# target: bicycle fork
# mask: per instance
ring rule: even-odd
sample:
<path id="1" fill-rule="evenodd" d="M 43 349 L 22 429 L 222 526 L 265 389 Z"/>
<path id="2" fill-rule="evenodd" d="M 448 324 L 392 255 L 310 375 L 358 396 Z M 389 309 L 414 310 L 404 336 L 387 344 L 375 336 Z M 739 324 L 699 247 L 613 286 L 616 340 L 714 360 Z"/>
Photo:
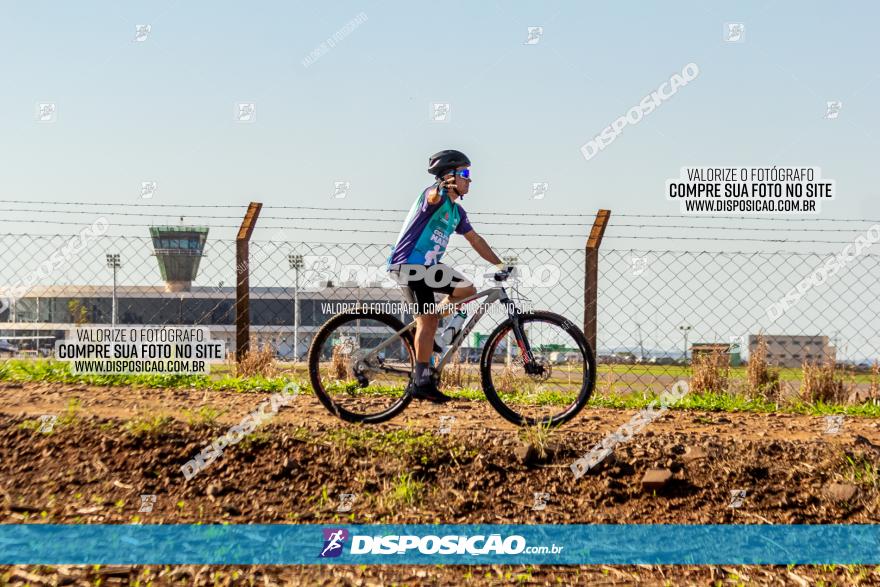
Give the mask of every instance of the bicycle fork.
<path id="1" fill-rule="evenodd" d="M 520 352 L 524 369 L 527 374 L 534 375 L 541 374 L 543 367 L 536 362 L 524 330 L 520 316 L 520 312 L 513 302 L 507 297 L 506 292 L 502 292 L 500 301 L 506 306 L 509 318 L 512 324 L 511 329 Z"/>

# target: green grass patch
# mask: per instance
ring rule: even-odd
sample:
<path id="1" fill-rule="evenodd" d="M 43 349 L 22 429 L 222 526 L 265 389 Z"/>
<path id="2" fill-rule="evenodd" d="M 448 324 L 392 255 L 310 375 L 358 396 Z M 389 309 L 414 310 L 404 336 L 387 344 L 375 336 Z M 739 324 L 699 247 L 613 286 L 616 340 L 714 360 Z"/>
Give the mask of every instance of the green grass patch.
<path id="1" fill-rule="evenodd" d="M 0 363 L 0 381 L 27 382 L 43 382 L 100 386 L 125 386 L 145 388 L 180 388 L 204 390 L 228 390 L 242 392 L 264 391 L 269 392 L 282 391 L 291 380 L 284 377 L 267 378 L 263 377 L 236 377 L 228 374 L 192 375 L 181 374 L 175 375 L 130 374 L 98 375 L 80 375 L 71 373 L 70 363 L 48 359 L 31 360 L 13 359 Z M 309 390 L 307 382 L 302 379 L 301 383 L 303 393 Z"/>
<path id="2" fill-rule="evenodd" d="M 614 376 L 628 375 L 637 377 L 641 375 L 652 376 L 670 376 L 680 378 L 689 378 L 692 374 L 691 365 L 663 365 L 621 364 L 601 364 L 596 367 L 599 376 L 610 373 Z M 802 368 L 783 367 L 778 369 L 781 381 L 799 381 L 803 379 L 803 372 Z M 840 375 L 845 378 L 848 383 L 871 383 L 872 377 L 871 372 L 857 373 L 851 373 L 847 371 L 841 371 Z M 747 380 L 747 366 L 730 367 L 729 380 Z"/>
<path id="3" fill-rule="evenodd" d="M 155 415 L 157 416 L 142 418 L 135 418 L 126 422 L 123 427 L 128 433 L 138 438 L 146 436 L 156 436 L 166 432 L 174 420 L 171 416 L 163 415 Z"/>
<path id="4" fill-rule="evenodd" d="M 844 477 L 848 480 L 856 484 L 871 487 L 875 489 L 880 485 L 880 466 L 871 459 L 865 455 L 860 455 L 854 456 L 844 455 Z"/>
<path id="5" fill-rule="evenodd" d="M 245 436 L 238 444 L 239 449 L 245 452 L 256 450 L 269 444 L 272 439 L 272 434 L 263 428 L 262 430 L 257 430 Z"/>
<path id="6" fill-rule="evenodd" d="M 72 375 L 68 363 L 49 360 L 26 360 L 16 359 L 0 363 L 0 381 L 31 382 L 50 382 L 104 386 L 114 385 L 147 388 L 180 388 L 202 390 L 230 390 L 240 392 L 279 392 L 291 381 L 287 377 L 235 377 L 228 374 L 216 375 Z M 726 412 L 791 413 L 810 415 L 826 415 L 837 414 L 866 417 L 880 417 L 880 405 L 871 402 L 858 405 L 827 404 L 822 402 L 812 403 L 794 401 L 778 404 L 762 399 L 722 393 L 690 393 L 669 409 L 685 409 Z M 654 391 L 646 390 L 642 392 L 630 391 L 625 394 L 594 394 L 588 406 L 623 409 L 642 409 L 658 398 Z M 541 391 L 536 394 L 504 394 L 502 399 L 513 404 L 547 405 L 565 407 L 573 401 L 574 395 L 567 389 Z M 690 372 L 688 366 L 614 365 L 615 373 L 619 374 L 623 372 L 688 376 Z M 373 385 L 364 390 L 352 383 L 344 390 L 347 395 L 400 397 L 402 388 Z M 485 394 L 478 388 L 444 390 L 454 398 L 484 402 Z M 191 414 L 193 420 L 212 424 L 220 414 L 211 412 L 212 407 L 203 412 Z M 307 381 L 299 380 L 303 392 L 311 391 Z M 789 374 L 800 376 L 800 369 L 788 369 Z M 607 371 L 611 366 L 600 366 L 599 372 Z"/>
<path id="7" fill-rule="evenodd" d="M 378 452 L 392 454 L 423 455 L 439 449 L 439 438 L 430 432 L 418 432 L 402 429 L 387 431 L 358 427 L 345 427 L 326 432 L 325 439 L 331 443 L 339 445 L 349 449 L 367 449 Z"/>
<path id="8" fill-rule="evenodd" d="M 195 410 L 183 410 L 183 415 L 190 426 L 203 425 L 212 426 L 223 412 L 209 405 L 205 405 Z"/>
<path id="9" fill-rule="evenodd" d="M 77 398 L 70 398 L 67 403 L 65 409 L 59 416 L 54 426 L 61 426 L 59 427 L 69 426 L 75 424 L 78 418 L 81 407 L 81 401 Z"/>
<path id="10" fill-rule="evenodd" d="M 405 390 L 405 385 L 393 386 L 385 386 L 372 383 L 367 387 L 361 387 L 359 383 L 355 381 L 341 382 L 343 381 L 333 381 L 335 382 L 323 384 L 325 389 L 330 396 L 343 395 L 351 398 L 358 397 L 387 397 L 402 396 Z"/>
<path id="11" fill-rule="evenodd" d="M 880 417 L 880 405 L 869 403 L 854 405 L 828 404 L 821 402 L 812 403 L 796 400 L 779 404 L 759 398 L 750 398 L 740 395 L 732 395 L 720 393 L 690 393 L 676 403 L 668 407 L 672 410 L 693 410 L 719 412 L 791 413 L 816 416 L 837 414 L 867 417 Z M 655 408 L 659 408 L 659 396 L 651 394 L 606 395 L 593 395 L 588 405 L 594 407 L 621 409 L 643 409 L 656 400 Z"/>
<path id="12" fill-rule="evenodd" d="M 391 497 L 393 502 L 406 505 L 416 505 L 419 501 L 422 495 L 424 489 L 424 485 L 413 477 L 411 473 L 401 473 L 395 479 L 392 486 Z"/>
<path id="13" fill-rule="evenodd" d="M 39 431 L 44 434 L 50 434 L 60 428 L 71 426 L 75 424 L 78 420 L 81 403 L 77 397 L 69 399 L 63 412 L 57 416 L 54 422 L 45 422 L 40 418 L 25 420 L 18 427 L 36 432 Z"/>
<path id="14" fill-rule="evenodd" d="M 880 405 L 869 403 L 855 405 L 827 404 L 823 402 L 810 403 L 796 400 L 781 404 L 759 398 L 750 398 L 740 395 L 707 392 L 705 393 L 691 393 L 669 408 L 675 410 L 695 410 L 721 412 L 793 413 L 808 415 L 823 415 L 840 414 L 852 416 L 880 417 Z M 659 407 L 659 396 L 655 392 L 647 392 L 640 393 L 632 392 L 625 394 L 599 394 L 594 392 L 587 406 L 617 409 L 640 409 L 645 408 L 654 401 L 658 401 L 654 406 Z M 547 391 L 536 394 L 501 394 L 502 399 L 512 404 L 550 405 L 563 407 L 571 404 L 575 397 L 572 393 L 563 391 Z M 443 390 L 449 395 L 456 398 L 472 400 L 485 400 L 482 390 L 472 389 L 460 390 Z"/>

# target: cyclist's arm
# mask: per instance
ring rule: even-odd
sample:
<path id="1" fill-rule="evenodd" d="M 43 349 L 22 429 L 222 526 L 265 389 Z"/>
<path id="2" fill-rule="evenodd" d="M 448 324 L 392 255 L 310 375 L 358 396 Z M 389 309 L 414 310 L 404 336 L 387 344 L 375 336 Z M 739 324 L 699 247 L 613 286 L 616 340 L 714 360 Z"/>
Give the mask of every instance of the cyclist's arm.
<path id="1" fill-rule="evenodd" d="M 437 185 L 428 190 L 426 197 L 427 203 L 429 205 L 435 205 L 440 202 L 441 198 Z"/>
<path id="2" fill-rule="evenodd" d="M 428 190 L 426 198 L 428 205 L 435 205 L 440 202 L 442 197 L 439 190 L 441 185 L 435 185 Z M 444 180 L 444 184 L 445 184 L 448 190 L 451 185 L 454 185 L 454 178 L 450 179 Z"/>
<path id="3" fill-rule="evenodd" d="M 485 240 L 485 239 L 478 234 L 473 229 L 463 235 L 468 241 L 475 251 L 485 260 L 493 264 L 498 265 L 502 264 L 502 260 L 497 256 Z"/>

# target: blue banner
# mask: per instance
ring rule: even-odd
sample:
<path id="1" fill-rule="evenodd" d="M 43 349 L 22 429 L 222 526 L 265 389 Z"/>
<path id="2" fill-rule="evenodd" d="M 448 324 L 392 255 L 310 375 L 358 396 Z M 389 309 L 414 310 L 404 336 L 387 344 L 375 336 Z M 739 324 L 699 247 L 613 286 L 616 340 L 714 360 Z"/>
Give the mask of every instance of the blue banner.
<path id="1" fill-rule="evenodd" d="M 741 564 L 748 565 L 827 564 L 880 564 L 880 525 L 356 525 L 73 525 L 1 524 L 0 529 L 0 564 L 135 564 L 154 565 L 177 564 L 631 564 Z"/>

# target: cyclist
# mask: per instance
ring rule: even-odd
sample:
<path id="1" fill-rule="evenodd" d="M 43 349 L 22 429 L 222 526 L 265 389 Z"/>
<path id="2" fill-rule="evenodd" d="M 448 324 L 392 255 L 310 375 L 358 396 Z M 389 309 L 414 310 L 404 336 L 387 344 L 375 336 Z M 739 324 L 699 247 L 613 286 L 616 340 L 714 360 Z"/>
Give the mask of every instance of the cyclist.
<path id="1" fill-rule="evenodd" d="M 452 398 L 437 390 L 434 374 L 429 364 L 432 353 L 435 349 L 434 338 L 440 318 L 436 313 L 435 291 L 447 295 L 440 303 L 441 308 L 476 293 L 475 287 L 465 276 L 440 261 L 452 232 L 463 235 L 478 254 L 485 260 L 502 268 L 502 262 L 483 238 L 474 231 L 463 208 L 456 201 L 469 192 L 471 162 L 465 154 L 456 150 L 443 150 L 429 157 L 428 172 L 435 176 L 435 182 L 421 193 L 408 213 L 388 261 L 388 269 L 401 287 L 405 298 L 413 306 L 416 323 L 415 346 L 416 361 L 413 382 L 413 398 L 444 404 Z"/>

